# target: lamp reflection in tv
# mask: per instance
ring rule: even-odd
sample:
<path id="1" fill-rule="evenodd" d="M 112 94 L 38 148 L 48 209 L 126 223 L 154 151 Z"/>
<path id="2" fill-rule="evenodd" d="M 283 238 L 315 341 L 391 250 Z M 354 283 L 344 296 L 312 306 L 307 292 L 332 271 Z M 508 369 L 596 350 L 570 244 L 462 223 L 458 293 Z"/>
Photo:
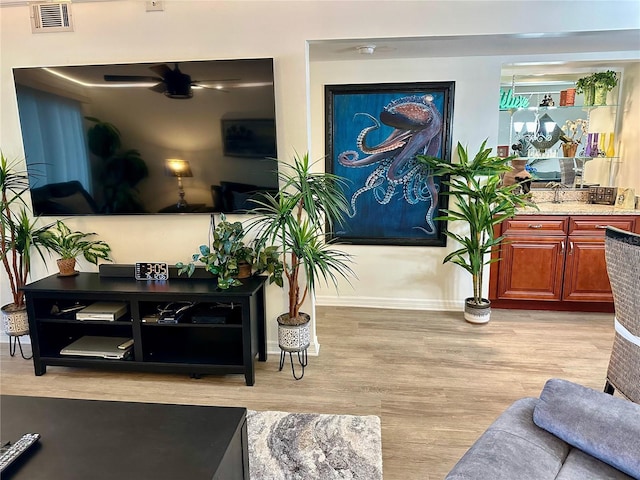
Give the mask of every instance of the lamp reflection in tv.
<path id="1" fill-rule="evenodd" d="M 169 176 L 177 177 L 178 181 L 178 193 L 179 197 L 176 206 L 178 209 L 182 208 L 186 208 L 188 204 L 184 198 L 185 194 L 182 181 L 182 177 L 192 177 L 193 175 L 188 161 L 180 159 L 167 159 L 165 167 L 166 174 Z"/>

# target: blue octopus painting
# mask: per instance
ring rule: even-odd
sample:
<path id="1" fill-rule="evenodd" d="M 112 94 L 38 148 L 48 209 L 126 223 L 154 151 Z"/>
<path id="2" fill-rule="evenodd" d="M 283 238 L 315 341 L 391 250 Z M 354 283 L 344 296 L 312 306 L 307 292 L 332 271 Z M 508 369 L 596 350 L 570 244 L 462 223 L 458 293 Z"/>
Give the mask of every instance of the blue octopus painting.
<path id="1" fill-rule="evenodd" d="M 389 100 L 387 95 L 383 106 L 376 111 L 370 108 L 366 111 L 357 111 L 352 114 L 350 148 L 345 148 L 344 138 L 336 157 L 340 167 L 354 183 L 354 189 L 349 192 L 351 211 L 349 217 L 355 220 L 364 215 L 370 217 L 365 220 L 375 230 L 379 224 L 389 224 L 389 230 L 381 233 L 390 236 L 415 235 L 416 230 L 422 232 L 424 236 L 433 236 L 437 234 L 434 218 L 438 204 L 439 186 L 427 166 L 417 162 L 416 155 L 437 156 L 441 154 L 443 125 L 442 106 L 443 100 L 441 95 L 424 93 L 408 95 Z M 362 169 L 361 173 L 355 174 L 349 169 Z M 357 104 L 359 99 L 350 98 Z M 337 108 L 341 107 L 337 98 Z M 341 110 L 344 114 L 348 114 L 346 110 Z M 361 200 L 368 196 L 370 200 Z"/>

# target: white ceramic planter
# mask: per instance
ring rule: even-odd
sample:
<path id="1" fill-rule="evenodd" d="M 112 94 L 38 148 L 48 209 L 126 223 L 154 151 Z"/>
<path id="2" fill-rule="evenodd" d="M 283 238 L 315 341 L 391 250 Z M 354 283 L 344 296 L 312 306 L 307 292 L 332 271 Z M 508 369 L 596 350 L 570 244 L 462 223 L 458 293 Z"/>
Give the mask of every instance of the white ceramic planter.
<path id="1" fill-rule="evenodd" d="M 278 339 L 280 348 L 284 351 L 289 352 L 300 352 L 306 350 L 310 345 L 310 316 L 303 313 L 299 314 L 305 317 L 306 322 L 300 325 L 289 325 L 283 322 L 283 319 L 288 318 L 288 313 L 280 315 L 277 319 L 278 323 Z"/>
<path id="2" fill-rule="evenodd" d="M 477 305 L 473 303 L 473 298 L 469 298 L 465 299 L 465 304 L 464 317 L 467 322 L 475 324 L 483 324 L 489 322 L 490 318 L 491 310 L 491 305 L 490 301 L 486 299 L 482 299 L 483 303 L 481 305 Z"/>
<path id="3" fill-rule="evenodd" d="M 2 317 L 2 326 L 4 333 L 10 336 L 18 336 L 27 335 L 29 332 L 29 328 L 28 317 L 26 308 L 16 310 L 8 307 L 13 307 L 13 304 L 8 304 L 1 307 Z"/>

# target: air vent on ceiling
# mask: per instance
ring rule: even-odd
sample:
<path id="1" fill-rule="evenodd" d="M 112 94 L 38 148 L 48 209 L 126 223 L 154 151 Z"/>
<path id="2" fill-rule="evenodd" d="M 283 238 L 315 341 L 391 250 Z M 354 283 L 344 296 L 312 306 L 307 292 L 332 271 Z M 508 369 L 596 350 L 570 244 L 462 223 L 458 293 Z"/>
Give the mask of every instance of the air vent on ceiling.
<path id="1" fill-rule="evenodd" d="M 73 31 L 71 15 L 71 7 L 70 3 L 34 3 L 30 5 L 31 9 L 31 16 L 32 32 L 35 33 Z"/>

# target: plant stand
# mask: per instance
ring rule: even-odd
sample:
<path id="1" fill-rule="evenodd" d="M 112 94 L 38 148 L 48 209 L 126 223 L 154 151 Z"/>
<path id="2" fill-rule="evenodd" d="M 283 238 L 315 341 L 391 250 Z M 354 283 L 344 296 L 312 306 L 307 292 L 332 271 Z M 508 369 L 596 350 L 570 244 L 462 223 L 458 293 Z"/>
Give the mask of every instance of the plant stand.
<path id="1" fill-rule="evenodd" d="M 20 339 L 22 335 L 18 335 L 8 334 L 9 338 L 9 352 L 11 357 L 15 356 L 16 350 L 16 345 L 19 347 L 20 353 L 23 359 L 28 360 L 32 359 L 33 355 L 26 357 L 24 353 Z"/>
<path id="2" fill-rule="evenodd" d="M 310 316 L 303 313 L 299 314 L 304 317 L 307 322 L 297 325 L 291 325 L 284 323 L 284 319 L 288 318 L 288 313 L 278 316 L 278 339 L 281 350 L 279 372 L 283 370 L 287 352 L 289 355 L 293 377 L 297 380 L 303 379 L 304 374 L 304 370 L 308 363 L 308 355 L 307 351 L 310 344 Z M 301 373 L 297 375 L 295 369 L 293 358 L 293 353 L 297 353 L 298 361 L 301 367 Z"/>
<path id="3" fill-rule="evenodd" d="M 296 375 L 295 367 L 292 354 L 293 352 L 286 352 L 285 350 L 281 350 L 280 358 L 279 371 L 282 371 L 286 358 L 286 354 L 288 353 L 290 360 L 292 372 L 294 379 L 299 380 L 303 378 L 305 369 L 308 363 L 308 349 L 304 349 L 303 351 L 297 351 L 298 362 L 301 366 L 301 372 L 299 376 Z"/>

